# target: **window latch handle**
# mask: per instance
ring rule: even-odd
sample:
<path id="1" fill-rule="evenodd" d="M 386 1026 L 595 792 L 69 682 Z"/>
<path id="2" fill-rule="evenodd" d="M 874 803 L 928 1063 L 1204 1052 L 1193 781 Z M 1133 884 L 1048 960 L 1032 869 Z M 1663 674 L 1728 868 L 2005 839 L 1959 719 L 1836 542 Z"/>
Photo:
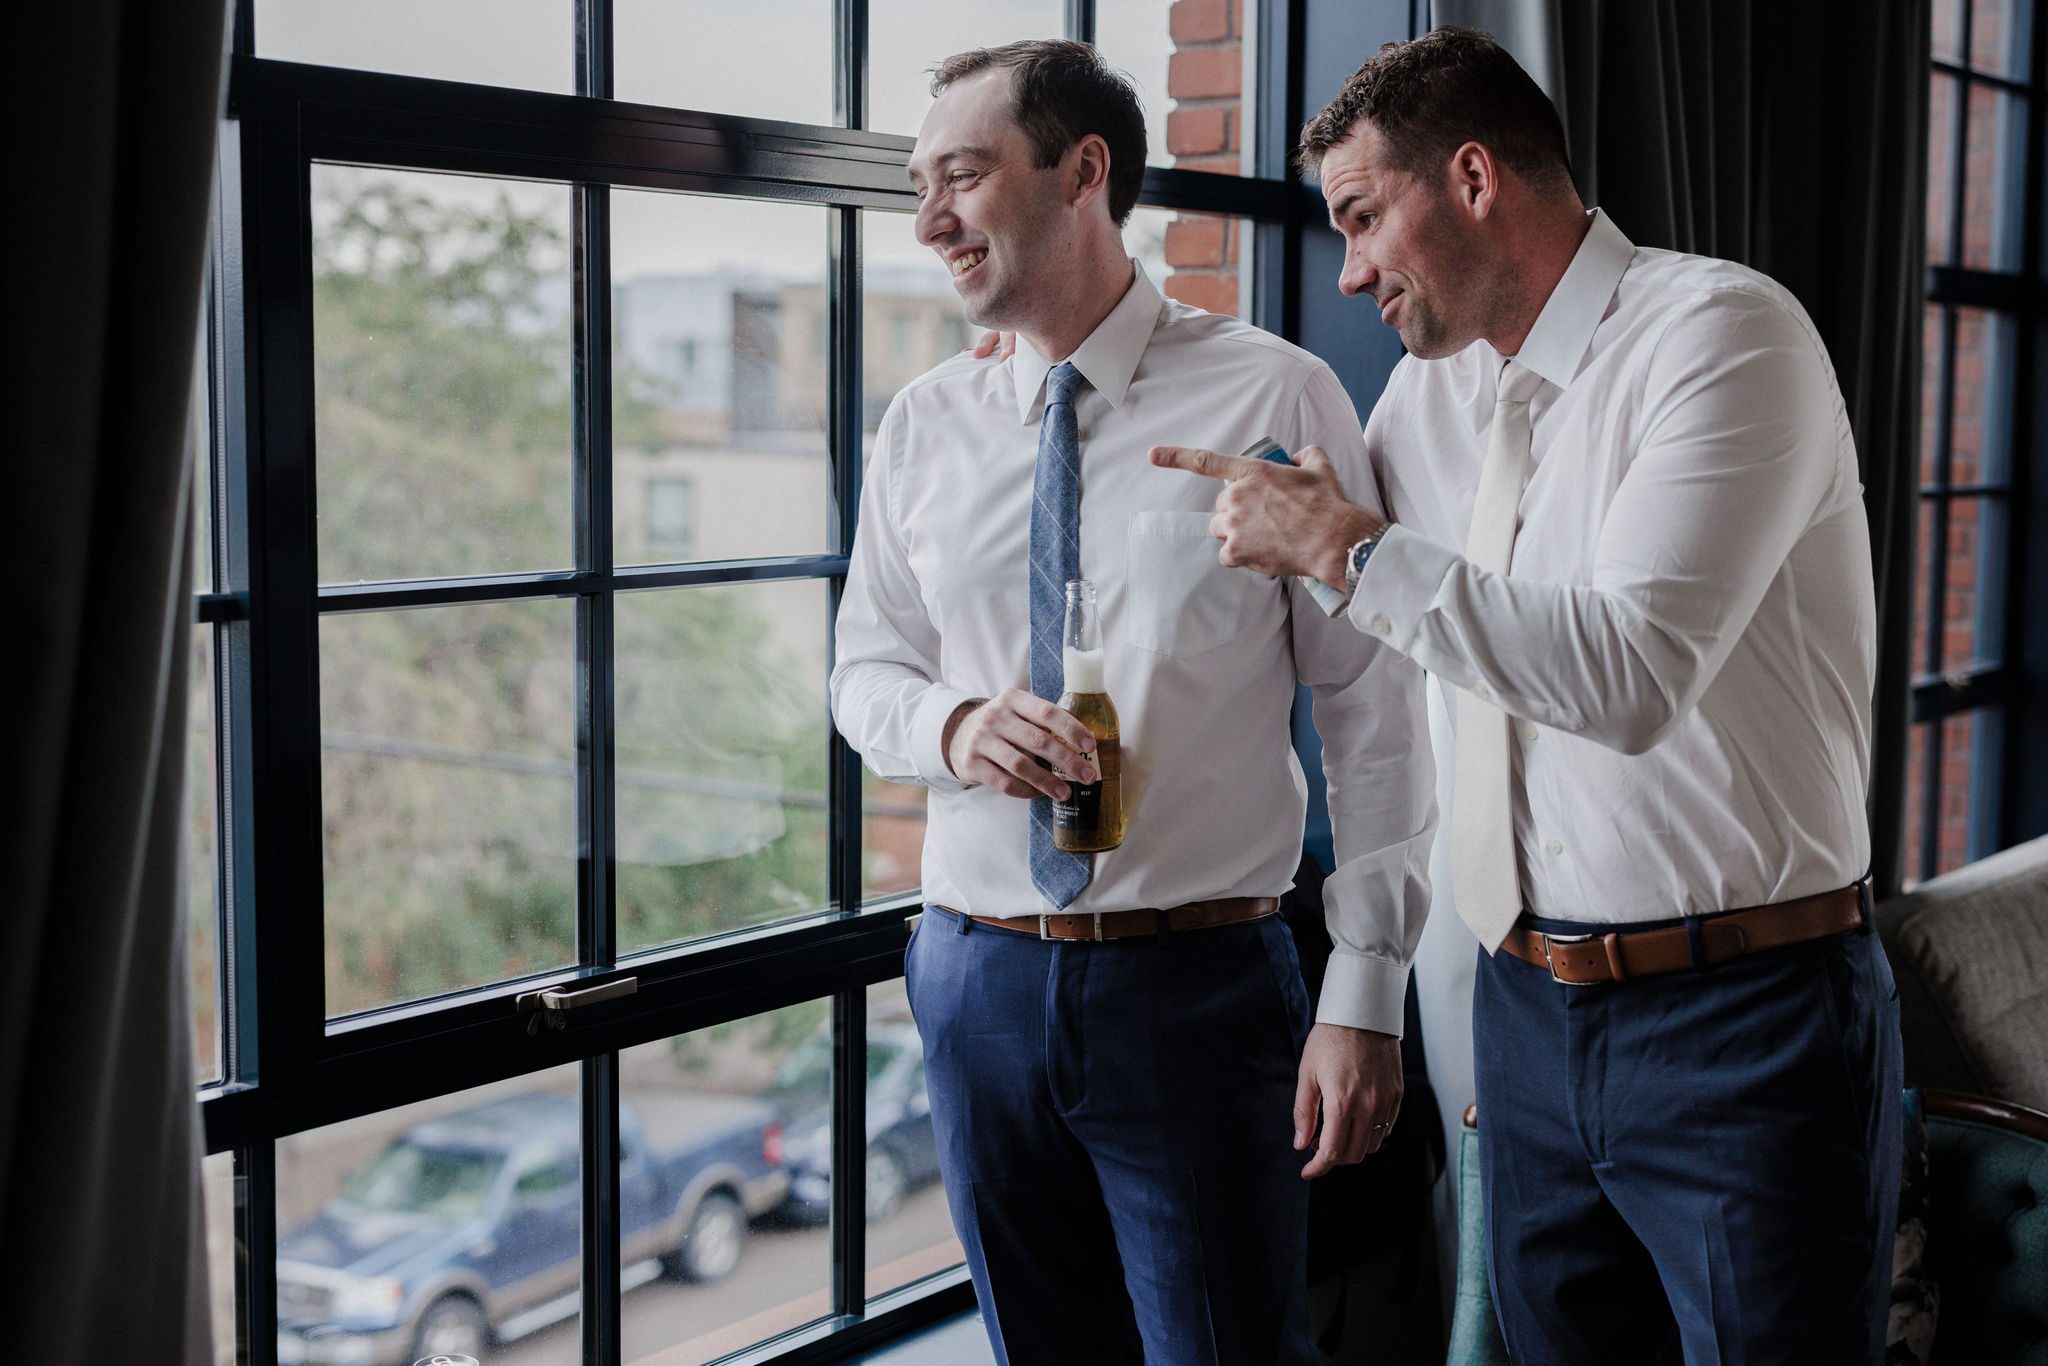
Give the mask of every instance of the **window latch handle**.
<path id="1" fill-rule="evenodd" d="M 635 994 L 638 986 L 637 977 L 626 976 L 582 989 L 550 988 L 521 994 L 515 998 L 515 1008 L 519 1013 L 528 1015 L 527 1032 L 535 1037 L 544 1029 L 566 1029 L 568 1012 L 581 1006 L 591 1005 Z"/>

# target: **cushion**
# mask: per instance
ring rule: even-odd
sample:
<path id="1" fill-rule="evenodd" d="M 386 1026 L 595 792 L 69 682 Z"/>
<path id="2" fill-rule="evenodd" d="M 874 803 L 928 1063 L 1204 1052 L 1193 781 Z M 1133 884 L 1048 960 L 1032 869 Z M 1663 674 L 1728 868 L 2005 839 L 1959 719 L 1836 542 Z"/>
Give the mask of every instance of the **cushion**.
<path id="1" fill-rule="evenodd" d="M 1978 1121 L 1930 1113 L 1926 1123 L 1929 1163 L 1927 1262 L 1942 1291 L 1941 1315 L 1932 1366 L 1983 1366 L 1987 1363 L 2048 1366 L 2048 1140 Z"/>
<path id="2" fill-rule="evenodd" d="M 2048 921 L 2048 835 L 1935 879 L 1878 907 L 1879 928 L 1899 984 L 1907 1083 L 1975 1093 L 2048 1111 Z"/>

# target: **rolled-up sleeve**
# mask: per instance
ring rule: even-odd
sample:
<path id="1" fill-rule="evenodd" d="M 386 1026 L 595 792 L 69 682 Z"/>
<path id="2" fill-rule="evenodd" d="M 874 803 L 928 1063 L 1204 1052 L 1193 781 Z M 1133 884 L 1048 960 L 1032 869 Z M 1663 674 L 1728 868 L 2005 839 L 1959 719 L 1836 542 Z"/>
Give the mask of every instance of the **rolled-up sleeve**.
<path id="1" fill-rule="evenodd" d="M 1337 866 L 1324 885 L 1326 923 L 1334 946 L 1317 1006 L 1317 1021 L 1401 1035 L 1408 970 L 1429 906 L 1428 861 L 1435 826 L 1434 771 L 1428 738 L 1422 669 L 1392 646 L 1357 632 L 1343 617 L 1328 618 L 1298 584 L 1291 584 L 1291 626 L 1297 673 L 1312 695 L 1314 722 L 1322 743 Z M 1329 368 L 1317 365 L 1303 388 L 1293 449 L 1316 443 L 1327 452 L 1350 499 L 1378 513 L 1382 507 L 1353 406 Z"/>
<path id="2" fill-rule="evenodd" d="M 903 420 L 899 405 L 892 405 L 881 425 L 862 494 L 859 522 L 835 628 L 836 661 L 829 684 L 833 716 L 842 734 L 876 774 L 886 780 L 956 792 L 968 787 L 950 772 L 943 750 L 943 732 L 949 716 L 970 695 L 942 683 L 939 634 L 928 614 L 895 511 L 895 488 L 901 473 Z"/>
<path id="3" fill-rule="evenodd" d="M 1843 416 L 1821 344 L 1806 322 L 1772 298 L 1722 289 L 1675 313 L 1650 357 L 1641 436 L 1597 534 L 1590 583 L 1568 584 L 1478 570 L 1455 551 L 1399 525 L 1389 529 L 1368 565 L 1348 614 L 1359 631 L 1400 650 L 1455 687 L 1489 690 L 1492 702 L 1510 714 L 1572 733 L 1628 755 L 1649 750 L 1682 718 L 1714 679 L 1798 540 L 1854 473 L 1841 468 Z M 1545 460 L 1570 459 L 1570 452 L 1551 449 Z"/>

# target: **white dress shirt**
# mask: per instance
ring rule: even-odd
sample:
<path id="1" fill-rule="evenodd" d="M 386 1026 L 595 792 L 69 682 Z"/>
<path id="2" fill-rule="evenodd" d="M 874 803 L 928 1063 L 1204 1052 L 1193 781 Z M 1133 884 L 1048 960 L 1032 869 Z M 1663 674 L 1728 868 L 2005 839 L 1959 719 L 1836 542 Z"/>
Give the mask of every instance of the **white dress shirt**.
<path id="1" fill-rule="evenodd" d="M 1136 268 L 1125 296 L 1070 358 L 1086 379 L 1075 400 L 1081 442 L 1080 573 L 1097 584 L 1104 625 L 1106 687 L 1119 713 L 1126 836 L 1120 848 L 1095 856 L 1094 875 L 1069 912 L 1106 912 L 1286 892 L 1302 855 L 1306 783 L 1288 733 L 1296 677 L 1311 687 L 1324 756 L 1339 867 L 1325 885 L 1326 913 L 1335 948 L 1318 1009 L 1319 1020 L 1399 1034 L 1408 964 L 1427 909 L 1427 857 L 1435 810 L 1420 670 L 1402 655 L 1318 610 L 1298 584 L 1222 566 L 1209 528 L 1216 482 L 1149 464 L 1152 444 L 1190 444 L 1237 452 L 1268 435 L 1291 451 L 1322 444 L 1351 494 L 1376 503 L 1354 407 L 1328 367 L 1302 350 L 1237 320 L 1168 302 Z M 925 900 L 980 916 L 1033 917 L 1048 910 L 1028 875 L 1028 802 L 954 777 L 941 750 L 941 730 L 960 702 L 1030 685 L 1026 546 L 1045 377 L 1052 364 L 1022 344 L 1007 363 L 954 358 L 904 388 L 883 418 L 863 490 L 859 528 L 838 620 L 831 703 L 840 730 L 881 777 L 931 788 L 922 868 Z"/>
<path id="2" fill-rule="evenodd" d="M 1781 285 L 1733 263 L 1637 247 L 1599 212 L 1516 358 L 1546 381 L 1532 402 L 1532 466 L 1508 573 L 1478 571 L 1462 557 L 1503 358 L 1482 340 L 1449 359 L 1400 361 L 1365 433 L 1393 525 L 1374 552 L 1349 610 L 1355 626 L 1419 661 L 1445 690 L 1469 688 L 1513 717 L 1514 823 L 1525 908 L 1540 916 L 1621 923 L 1759 905 L 1844 886 L 1866 873 L 1870 849 L 1864 813 L 1876 631 L 1871 556 L 1852 435 L 1830 361 L 1806 313 Z"/>

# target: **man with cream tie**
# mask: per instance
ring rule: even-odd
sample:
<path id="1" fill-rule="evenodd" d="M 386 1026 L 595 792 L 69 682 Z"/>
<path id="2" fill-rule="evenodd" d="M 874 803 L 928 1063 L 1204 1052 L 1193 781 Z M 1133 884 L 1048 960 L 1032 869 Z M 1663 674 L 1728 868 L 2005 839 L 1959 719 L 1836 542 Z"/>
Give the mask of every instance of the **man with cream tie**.
<path id="1" fill-rule="evenodd" d="M 840 729 L 880 775 L 930 787 L 921 918 L 906 958 L 907 991 L 922 1034 L 943 1178 L 997 1358 L 1021 1366 L 1073 1362 L 1301 1366 L 1313 1360 L 1306 1297 L 1305 1179 L 1376 1149 L 1400 1105 L 1399 1037 L 1408 960 L 1424 914 L 1434 798 L 1418 668 L 1315 606 L 1299 583 L 1248 576 L 1216 564 L 1205 491 L 1146 460 L 1149 447 L 1178 434 L 1242 450 L 1267 437 L 1292 450 L 1319 442 L 1351 481 L 1369 484 L 1356 413 L 1327 365 L 1254 327 L 1165 300 L 1123 249 L 1119 229 L 1135 202 L 1147 144 L 1136 94 L 1085 45 L 1048 40 L 962 54 L 942 63 L 909 170 L 921 201 L 915 233 L 947 262 L 971 320 L 1018 333 L 1018 352 L 998 365 L 960 356 L 904 388 L 879 428 L 838 622 L 831 702 Z M 1046 804 L 1095 776 L 1088 732 L 1061 710 L 1061 590 L 1077 577 L 1099 587 L 1105 684 L 1121 716 L 1125 840 L 1110 852 L 1075 856 L 1053 848 Z M 1313 1027 L 1288 931 L 1274 912 L 1300 857 L 1306 785 L 1288 733 L 1296 679 L 1312 689 L 1340 861 L 1326 891 L 1333 954 Z"/>
<path id="2" fill-rule="evenodd" d="M 1900 1044 L 1892 979 L 1867 911 L 1865 811 L 1875 627 L 1871 556 L 1853 441 L 1827 353 L 1800 305 L 1772 280 L 1730 263 L 1637 247 L 1573 190 L 1557 113 L 1511 58 L 1483 34 L 1446 28 L 1381 50 L 1303 132 L 1302 151 L 1347 245 L 1341 291 L 1371 296 L 1407 347 L 1365 432 L 1384 508 L 1347 502 L 1348 475 L 1310 459 L 1291 471 L 1206 451 L 1156 450 L 1155 461 L 1223 479 L 1214 526 L 1224 563 L 1347 580 L 1355 630 L 1409 654 L 1452 694 L 1456 736 L 1449 815 L 1455 905 L 1480 940 L 1473 1030 L 1490 1273 L 1502 1330 L 1517 1362 L 1872 1362 L 1882 1356 L 1900 1162 Z"/>

